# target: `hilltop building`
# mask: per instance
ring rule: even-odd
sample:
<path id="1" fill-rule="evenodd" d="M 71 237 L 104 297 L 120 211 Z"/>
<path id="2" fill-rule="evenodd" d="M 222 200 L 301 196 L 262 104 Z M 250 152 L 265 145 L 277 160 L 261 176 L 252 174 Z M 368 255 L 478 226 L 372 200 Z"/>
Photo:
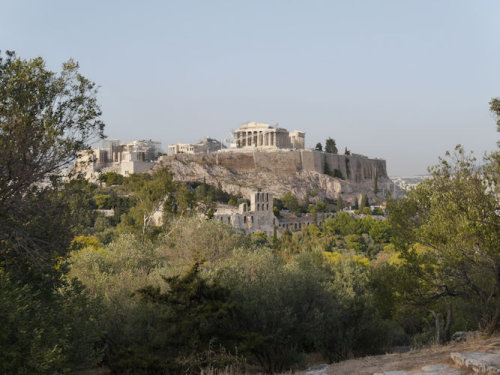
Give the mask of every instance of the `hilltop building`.
<path id="1" fill-rule="evenodd" d="M 296 130 L 292 132 L 277 126 L 274 127 L 265 123 L 247 122 L 233 132 L 233 144 L 236 149 L 253 149 L 257 148 L 270 149 L 305 149 L 305 132 Z"/>
<path id="2" fill-rule="evenodd" d="M 257 149 L 269 150 L 286 149 L 296 149 L 301 150 L 305 149 L 305 132 L 296 130 L 291 133 L 286 129 L 264 123 L 248 122 L 233 132 L 233 142 L 230 149 L 254 150 Z M 207 137 L 194 144 L 177 143 L 168 146 L 168 155 L 171 156 L 181 154 L 193 154 L 210 153 L 226 149 L 226 146 L 218 140 Z"/>
<path id="3" fill-rule="evenodd" d="M 148 171 L 154 166 L 156 161 L 161 153 L 161 143 L 150 140 L 138 140 L 127 143 L 121 143 L 116 139 L 108 139 L 103 141 L 101 147 L 83 151 L 79 155 L 75 165 L 75 171 L 91 181 L 95 181 L 100 173 L 113 172 L 126 176 L 136 173 L 143 173 Z"/>
<path id="4" fill-rule="evenodd" d="M 221 142 L 212 138 L 206 137 L 195 144 L 189 144 L 179 143 L 168 146 L 168 155 L 173 155 L 185 153 L 185 154 L 206 153 L 214 152 L 226 148 Z"/>
<path id="5" fill-rule="evenodd" d="M 305 214 L 300 217 L 287 211 L 281 211 L 279 220 L 274 214 L 273 209 L 273 194 L 266 192 L 253 192 L 250 197 L 250 207 L 245 203 L 240 204 L 238 208 L 227 206 L 220 206 L 214 215 L 214 219 L 226 224 L 230 225 L 236 230 L 244 233 L 251 234 L 259 232 L 264 232 L 269 236 L 282 234 L 285 230 L 298 231 L 307 226 L 314 223 L 318 225 L 329 217 L 334 213 L 327 213 L 315 215 L 309 214 Z"/>

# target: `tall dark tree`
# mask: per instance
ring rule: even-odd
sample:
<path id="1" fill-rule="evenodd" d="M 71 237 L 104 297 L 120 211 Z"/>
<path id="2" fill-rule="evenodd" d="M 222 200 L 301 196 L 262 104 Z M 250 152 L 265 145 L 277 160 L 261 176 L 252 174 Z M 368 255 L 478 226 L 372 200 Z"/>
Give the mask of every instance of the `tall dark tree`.
<path id="1" fill-rule="evenodd" d="M 325 143 L 325 152 L 334 154 L 338 153 L 338 149 L 337 149 L 335 140 L 331 138 L 328 138 Z"/>
<path id="2" fill-rule="evenodd" d="M 493 98 L 490 102 L 490 111 L 494 114 L 496 115 L 497 119 L 496 124 L 497 122 L 497 131 L 500 132 L 500 98 Z"/>
<path id="3" fill-rule="evenodd" d="M 342 211 L 342 210 L 344 207 L 343 200 L 341 196 L 339 194 L 337 202 L 337 210 L 338 212 Z"/>
<path id="4" fill-rule="evenodd" d="M 361 210 L 366 207 L 369 207 L 369 203 L 368 196 L 365 194 L 364 194 L 361 199 L 361 200 L 359 204 L 359 209 Z"/>
<path id="5" fill-rule="evenodd" d="M 189 368 L 193 365 L 178 360 L 184 356 L 190 356 L 195 359 L 195 354 L 206 353 L 213 347 L 225 347 L 228 351 L 232 350 L 239 335 L 236 331 L 236 306 L 230 297 L 231 291 L 216 282 L 210 282 L 201 277 L 199 273 L 199 265 L 195 264 L 185 275 L 165 278 L 169 286 L 169 290 L 163 294 L 160 288 L 150 286 L 142 288 L 139 292 L 143 300 L 163 307 L 164 312 L 160 319 L 160 327 L 166 331 L 165 340 L 162 344 L 165 350 L 163 357 L 158 364 L 152 362 L 167 373 L 194 373 Z"/>
<path id="6" fill-rule="evenodd" d="M 320 142 L 318 142 L 315 147 L 316 152 L 317 151 L 321 151 L 323 150 L 322 145 Z"/>

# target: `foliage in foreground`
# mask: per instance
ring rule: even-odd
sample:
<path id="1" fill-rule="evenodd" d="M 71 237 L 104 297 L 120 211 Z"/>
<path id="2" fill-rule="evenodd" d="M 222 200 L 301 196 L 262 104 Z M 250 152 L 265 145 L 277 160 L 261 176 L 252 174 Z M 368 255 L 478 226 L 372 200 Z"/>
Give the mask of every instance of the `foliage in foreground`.
<path id="1" fill-rule="evenodd" d="M 0 374 L 30 373 L 45 374 L 61 373 L 80 368 L 84 369 L 93 366 L 103 358 L 103 350 L 100 344 L 101 338 L 100 314 L 101 308 L 99 301 L 88 297 L 81 283 L 77 281 L 64 283 L 57 290 L 39 289 L 31 285 L 13 281 L 7 274 L 1 274 L 0 279 L 0 321 L 2 321 L 2 329 L 0 333 Z"/>

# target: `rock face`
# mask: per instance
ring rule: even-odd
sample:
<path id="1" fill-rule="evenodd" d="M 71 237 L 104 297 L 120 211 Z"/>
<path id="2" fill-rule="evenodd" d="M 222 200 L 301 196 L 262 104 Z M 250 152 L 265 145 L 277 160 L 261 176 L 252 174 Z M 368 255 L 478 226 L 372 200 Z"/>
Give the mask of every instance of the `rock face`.
<path id="1" fill-rule="evenodd" d="M 178 181 L 198 181 L 221 186 L 226 192 L 247 196 L 258 189 L 272 193 L 278 198 L 290 191 L 303 201 L 308 193 L 312 201 L 325 198 L 335 200 L 340 196 L 346 204 L 352 203 L 366 193 L 371 201 L 383 200 L 388 191 L 394 192 L 395 186 L 387 176 L 385 160 L 372 159 L 359 155 L 339 155 L 307 150 L 249 151 L 235 151 L 231 150 L 204 154 L 180 154 L 172 156 L 164 156 L 160 159 L 156 168 L 168 166 Z M 339 178 L 324 174 L 325 170 L 343 177 Z M 378 190 L 375 194 L 375 184 Z"/>

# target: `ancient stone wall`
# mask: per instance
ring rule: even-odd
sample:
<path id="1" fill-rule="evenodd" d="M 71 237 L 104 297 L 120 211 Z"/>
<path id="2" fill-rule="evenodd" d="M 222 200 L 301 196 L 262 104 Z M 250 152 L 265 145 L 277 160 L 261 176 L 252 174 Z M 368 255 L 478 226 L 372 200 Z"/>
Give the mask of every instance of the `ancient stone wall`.
<path id="1" fill-rule="evenodd" d="M 238 171 L 247 172 L 254 172 L 259 171 L 268 172 L 285 177 L 300 171 L 312 171 L 320 173 L 325 173 L 325 163 L 328 165 L 328 169 L 333 173 L 337 168 L 345 180 L 357 182 L 364 180 L 372 180 L 376 177 L 381 178 L 388 178 L 386 170 L 386 161 L 381 159 L 370 159 L 361 155 L 340 155 L 308 150 L 287 150 L 265 151 L 231 151 L 203 154 L 178 154 L 171 157 L 182 162 L 194 161 L 201 164 L 214 164 Z"/>

